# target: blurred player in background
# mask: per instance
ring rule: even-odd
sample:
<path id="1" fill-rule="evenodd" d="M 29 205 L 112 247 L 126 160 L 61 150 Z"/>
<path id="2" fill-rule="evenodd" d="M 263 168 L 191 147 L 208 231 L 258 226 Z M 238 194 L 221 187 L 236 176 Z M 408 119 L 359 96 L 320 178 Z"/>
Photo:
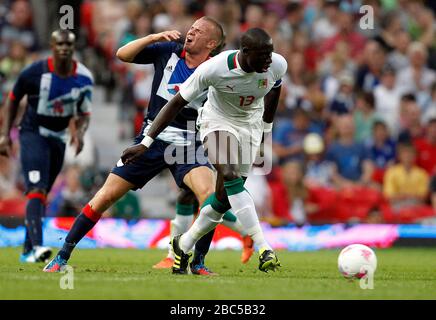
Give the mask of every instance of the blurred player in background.
<path id="1" fill-rule="evenodd" d="M 0 136 L 0 154 L 4 156 L 10 156 L 11 144 L 10 132 L 13 124 L 16 120 L 20 101 L 27 95 L 27 108 L 20 124 L 20 155 L 26 190 L 28 200 L 25 219 L 26 231 L 23 252 L 20 259 L 24 263 L 43 262 L 51 256 L 51 249 L 43 246 L 42 219 L 45 215 L 47 195 L 62 167 L 67 139 L 67 127 L 73 128 L 70 143 L 75 146 L 76 156 L 82 151 L 84 142 L 84 135 L 89 123 L 93 85 L 93 78 L 91 72 L 81 63 L 73 60 L 75 45 L 75 36 L 70 30 L 57 30 L 51 34 L 51 44 L 52 56 L 47 59 L 35 62 L 21 72 L 6 102 L 5 119 Z"/>
<path id="2" fill-rule="evenodd" d="M 208 154 L 208 158 L 218 172 L 216 191 L 206 201 L 198 217 L 187 233 L 173 237 L 171 242 L 175 256 L 175 261 L 172 269 L 174 273 L 183 274 L 187 273 L 191 249 L 200 238 L 214 228 L 221 221 L 224 214 L 231 208 L 239 220 L 259 251 L 259 267 L 261 271 L 275 270 L 280 264 L 278 258 L 264 238 L 252 198 L 244 187 L 244 183 L 261 144 L 264 132 L 271 132 L 272 124 L 279 99 L 282 79 L 287 69 L 287 62 L 282 56 L 273 52 L 273 43 L 271 38 L 263 29 L 253 28 L 242 35 L 240 50 L 225 51 L 200 65 L 192 75 L 181 85 L 179 93 L 165 105 L 155 119 L 143 140 L 136 145 L 128 148 L 123 153 L 122 160 L 125 165 L 130 165 L 145 155 L 152 153 L 158 135 L 176 118 L 186 105 L 207 91 L 207 101 L 199 112 L 198 122 L 200 135 Z"/>
<path id="3" fill-rule="evenodd" d="M 197 109 L 201 107 L 206 98 L 206 92 L 189 105 L 173 120 L 167 130 L 161 133 L 153 147 L 136 162 L 125 165 L 120 160 L 109 175 L 104 185 L 79 215 L 66 238 L 63 247 L 55 258 L 43 270 L 47 272 L 59 272 L 67 262 L 75 246 L 98 221 L 103 213 L 115 202 L 131 189 L 135 190 L 142 187 L 155 176 L 166 168 L 170 170 L 178 186 L 182 188 L 176 207 L 176 217 L 172 222 L 172 235 L 186 232 L 193 222 L 194 213 L 198 213 L 198 204 L 202 204 L 214 191 L 214 175 L 207 161 L 200 163 L 196 157 L 198 147 L 204 153 L 200 141 L 195 140 L 195 122 L 198 114 Z M 139 143 L 146 134 L 160 110 L 178 91 L 180 86 L 194 71 L 202 63 L 210 57 L 212 53 L 224 44 L 224 34 L 221 26 L 212 18 L 204 17 L 197 20 L 190 29 L 184 43 L 177 42 L 180 38 L 180 33 L 175 30 L 152 34 L 129 43 L 118 50 L 117 55 L 122 61 L 143 64 L 153 63 L 155 70 L 148 113 L 144 123 L 142 133 L 136 138 L 135 143 Z M 213 234 L 213 230 L 198 243 L 191 267 L 192 274 L 211 275 L 214 274 L 204 266 L 204 258 L 208 251 Z M 169 164 L 164 157 L 170 146 L 175 146 L 184 156 L 184 162 Z M 243 233 L 242 226 L 231 213 L 227 211 L 225 224 L 238 232 Z M 170 268 L 175 260 L 171 250 L 168 257 L 156 265 L 155 268 Z M 244 253 L 244 258 L 247 262 L 253 250 L 251 245 Z M 189 147 L 192 143 L 195 147 L 191 155 Z M 190 121 L 194 128 L 189 127 Z"/>

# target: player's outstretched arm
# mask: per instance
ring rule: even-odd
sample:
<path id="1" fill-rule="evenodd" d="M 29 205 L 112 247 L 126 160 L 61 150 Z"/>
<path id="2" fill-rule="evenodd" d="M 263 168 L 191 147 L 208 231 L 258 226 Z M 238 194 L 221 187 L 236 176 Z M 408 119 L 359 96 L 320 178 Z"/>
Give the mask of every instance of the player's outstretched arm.
<path id="1" fill-rule="evenodd" d="M 147 46 L 157 42 L 162 42 L 178 40 L 182 34 L 176 30 L 172 30 L 170 31 L 166 31 L 159 33 L 155 34 L 151 34 L 139 39 L 130 42 L 117 50 L 116 56 L 122 61 L 125 62 L 132 62 L 137 55 Z"/>
<path id="2" fill-rule="evenodd" d="M 126 149 L 121 157 L 122 163 L 127 164 L 132 162 L 148 149 L 151 144 L 158 135 L 175 119 L 177 115 L 188 102 L 181 97 L 180 93 L 177 93 L 162 109 L 158 114 L 152 124 L 147 134 L 144 138 L 141 143 L 130 147 Z"/>
<path id="3" fill-rule="evenodd" d="M 0 155 L 6 156 L 10 155 L 11 146 L 10 131 L 15 120 L 17 115 L 18 107 L 18 103 L 16 99 L 11 99 L 11 97 L 8 97 L 5 104 L 3 117 L 3 124 L 0 133 Z"/>

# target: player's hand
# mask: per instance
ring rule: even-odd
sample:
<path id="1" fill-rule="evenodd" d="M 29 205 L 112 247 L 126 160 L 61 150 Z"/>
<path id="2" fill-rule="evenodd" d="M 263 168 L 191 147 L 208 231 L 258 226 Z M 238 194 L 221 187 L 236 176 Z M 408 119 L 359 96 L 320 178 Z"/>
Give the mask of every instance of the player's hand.
<path id="1" fill-rule="evenodd" d="M 70 145 L 75 146 L 75 151 L 76 149 L 75 156 L 76 156 L 80 154 L 83 149 L 84 145 L 84 143 L 83 136 L 75 134 L 73 136 L 72 134 L 70 141 Z"/>
<path id="2" fill-rule="evenodd" d="M 0 155 L 2 156 L 9 157 L 11 153 L 12 144 L 11 139 L 7 136 L 6 135 L 2 135 L 1 137 L 0 135 Z"/>
<path id="3" fill-rule="evenodd" d="M 172 31 L 166 31 L 158 33 L 155 35 L 157 43 L 158 42 L 173 41 L 177 40 L 181 37 L 181 33 L 179 31 L 175 30 L 170 30 Z"/>
<path id="4" fill-rule="evenodd" d="M 136 144 L 124 150 L 123 155 L 122 153 L 121 159 L 122 161 L 125 165 L 133 162 L 147 150 L 147 147 L 142 144 Z"/>

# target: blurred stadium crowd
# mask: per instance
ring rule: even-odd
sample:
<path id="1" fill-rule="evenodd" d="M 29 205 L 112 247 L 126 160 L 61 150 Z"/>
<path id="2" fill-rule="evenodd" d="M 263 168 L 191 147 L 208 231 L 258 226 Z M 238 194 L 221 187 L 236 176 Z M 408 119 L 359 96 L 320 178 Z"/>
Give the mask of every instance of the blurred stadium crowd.
<path id="1" fill-rule="evenodd" d="M 141 36 L 175 28 L 185 34 L 194 20 L 203 15 L 212 16 L 223 24 L 226 34 L 226 49 L 238 48 L 238 36 L 248 28 L 263 27 L 273 38 L 276 51 L 288 59 L 288 72 L 283 82 L 282 93 L 273 133 L 273 171 L 267 175 L 253 175 L 248 179 L 247 188 L 252 194 L 261 217 L 275 225 L 338 222 L 381 222 L 406 223 L 435 221 L 436 205 L 436 1 L 414 0 L 286 0 L 256 1 L 210 0 L 201 1 L 181 0 L 158 1 L 150 0 L 84 0 L 80 1 L 0 0 L 0 100 L 2 104 L 17 75 L 26 64 L 48 53 L 49 32 L 59 27 L 59 7 L 65 4 L 73 5 L 75 17 L 75 32 L 78 38 L 78 57 L 94 74 L 96 85 L 104 87 L 106 102 L 115 100 L 119 107 L 120 139 L 130 139 L 140 130 L 149 99 L 153 67 L 123 64 L 114 55 L 119 47 Z M 108 168 L 100 169 L 92 147 L 88 152 L 89 161 L 77 165 L 68 161 L 63 174 L 52 191 L 49 215 L 76 215 L 103 180 Z M 24 211 L 21 181 L 15 149 L 15 159 L 0 158 L 0 212 L 22 206 Z M 370 5 L 374 14 L 373 28 L 362 29 L 359 23 L 364 14 L 358 11 L 364 5 Z M 142 212 L 137 204 L 130 211 L 131 217 L 139 217 Z M 120 206 L 117 210 L 121 216 L 128 206 Z"/>

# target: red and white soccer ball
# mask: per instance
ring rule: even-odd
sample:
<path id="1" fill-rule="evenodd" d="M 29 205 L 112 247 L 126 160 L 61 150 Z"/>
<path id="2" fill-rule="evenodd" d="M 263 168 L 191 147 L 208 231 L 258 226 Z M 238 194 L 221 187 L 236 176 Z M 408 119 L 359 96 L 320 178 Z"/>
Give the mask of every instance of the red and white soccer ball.
<path id="1" fill-rule="evenodd" d="M 344 248 L 340 253 L 338 259 L 338 265 L 339 271 L 345 278 L 350 279 L 360 279 L 370 272 L 374 273 L 376 269 L 377 265 L 377 258 L 373 250 L 367 246 L 360 244 L 353 244 Z"/>

